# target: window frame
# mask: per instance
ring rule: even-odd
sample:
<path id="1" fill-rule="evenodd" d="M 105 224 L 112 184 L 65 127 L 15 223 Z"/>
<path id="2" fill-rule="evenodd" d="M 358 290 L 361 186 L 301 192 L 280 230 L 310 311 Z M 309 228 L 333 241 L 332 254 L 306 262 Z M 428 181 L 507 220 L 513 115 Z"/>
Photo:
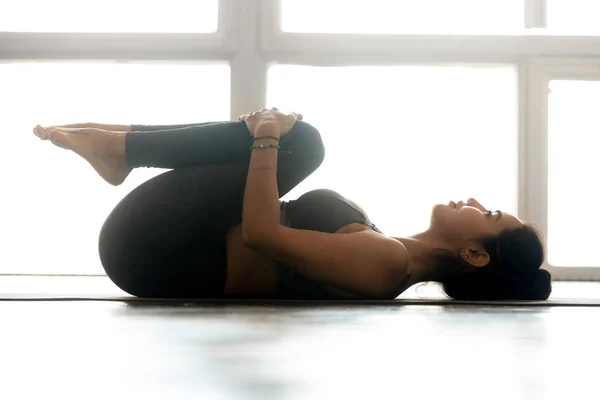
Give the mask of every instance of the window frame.
<path id="1" fill-rule="evenodd" d="M 232 16 L 235 12 L 233 1 L 225 0 L 219 0 L 218 24 L 217 31 L 212 33 L 82 33 L 68 32 L 64 33 L 56 32 L 49 33 L 39 32 L 0 32 L 0 59 L 107 59 L 122 60 L 145 59 L 151 60 L 164 59 L 174 60 L 187 59 L 210 59 L 216 56 L 225 60 L 234 49 L 230 48 L 228 41 L 231 37 L 232 25 Z"/>
<path id="2" fill-rule="evenodd" d="M 527 181 L 532 183 L 525 187 L 526 192 L 523 196 L 527 199 L 525 215 L 540 228 L 546 238 L 548 233 L 548 149 L 549 85 L 552 80 L 589 80 L 600 81 L 600 59 L 592 60 L 538 59 L 529 62 L 529 92 L 527 130 L 527 142 L 526 146 L 530 149 L 527 153 L 527 163 L 524 167 Z M 558 280 L 600 280 L 600 267 L 580 267 L 576 266 L 564 267 L 551 266 L 546 260 L 545 266 Z"/>
<path id="3" fill-rule="evenodd" d="M 235 118 L 242 113 L 265 106 L 268 67 L 277 63 L 290 63 L 304 65 L 449 65 L 484 66 L 498 64 L 513 64 L 518 70 L 518 131 L 519 149 L 518 204 L 519 216 L 540 226 L 543 232 L 547 233 L 547 166 L 547 84 L 552 79 L 596 76 L 600 66 L 600 36 L 569 36 L 545 35 L 536 30 L 520 35 L 439 35 L 305 34 L 282 32 L 279 20 L 280 0 L 219 0 L 218 28 L 215 33 L 182 34 L 40 33 L 0 32 L 0 62 L 66 60 L 117 60 L 121 62 L 149 60 L 180 61 L 227 61 L 231 67 L 231 117 Z M 525 28 L 544 28 L 546 19 L 546 0 L 525 0 Z M 558 268 L 546 265 L 556 279 L 577 279 L 600 280 L 600 268 Z"/>
<path id="4" fill-rule="evenodd" d="M 521 35 L 459 35 L 437 34 L 339 34 L 293 33 L 282 31 L 279 24 L 280 0 L 262 0 L 260 9 L 261 23 L 261 42 L 263 52 L 280 62 L 331 63 L 365 62 L 374 64 L 387 63 L 422 62 L 459 62 L 472 63 L 493 61 L 500 62 L 517 62 L 525 58 L 563 56 L 581 57 L 600 56 L 600 36 L 563 36 L 538 34 L 534 32 Z M 525 0 L 525 15 L 524 28 L 545 28 L 546 4 L 545 0 Z"/>

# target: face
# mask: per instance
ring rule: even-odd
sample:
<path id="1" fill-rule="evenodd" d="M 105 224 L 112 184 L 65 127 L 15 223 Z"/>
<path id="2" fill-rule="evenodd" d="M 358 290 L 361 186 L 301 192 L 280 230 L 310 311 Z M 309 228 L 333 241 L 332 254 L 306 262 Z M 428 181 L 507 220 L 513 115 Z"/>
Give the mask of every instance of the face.
<path id="1" fill-rule="evenodd" d="M 432 212 L 430 229 L 436 231 L 444 236 L 458 242 L 465 242 L 486 236 L 498 234 L 505 229 L 512 229 L 522 227 L 523 223 L 519 219 L 512 215 L 501 211 L 489 210 L 484 207 L 474 199 L 470 198 L 466 203 L 462 201 L 456 202 L 452 201 L 447 204 L 439 204 L 434 207 Z"/>

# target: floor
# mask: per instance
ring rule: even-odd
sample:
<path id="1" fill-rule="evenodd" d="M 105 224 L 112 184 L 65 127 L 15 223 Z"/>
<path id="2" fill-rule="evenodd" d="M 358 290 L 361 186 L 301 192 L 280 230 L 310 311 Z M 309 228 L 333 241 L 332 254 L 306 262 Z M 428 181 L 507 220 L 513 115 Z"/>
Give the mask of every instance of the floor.
<path id="1" fill-rule="evenodd" d="M 600 307 L 529 307 L 470 305 L 353 304 L 303 305 L 295 303 L 279 304 L 167 304 L 94 301 L 0 301 L 0 399 L 377 399 L 381 398 L 436 399 L 585 399 L 599 399 L 597 378 Z M 0 299 L 19 299 L 18 293 L 37 293 L 35 281 L 0 276 Z M 58 296 L 58 287 L 69 279 L 46 278 L 45 292 Z M 116 290 L 107 282 L 97 278 L 92 295 L 100 296 L 103 289 Z M 572 286 L 562 292 L 591 286 Z M 12 280 L 12 289 L 7 291 L 6 282 Z"/>

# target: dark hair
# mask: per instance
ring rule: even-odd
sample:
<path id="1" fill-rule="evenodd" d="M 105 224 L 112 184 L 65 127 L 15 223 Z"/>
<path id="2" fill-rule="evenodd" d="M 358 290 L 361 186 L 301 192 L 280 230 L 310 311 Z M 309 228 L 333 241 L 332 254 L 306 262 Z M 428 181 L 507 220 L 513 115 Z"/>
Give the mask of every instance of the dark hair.
<path id="1" fill-rule="evenodd" d="M 540 234 L 532 225 L 526 224 L 521 228 L 504 230 L 498 235 L 481 239 L 481 243 L 490 256 L 490 263 L 483 267 L 474 267 L 466 263 L 455 254 L 445 251 L 436 255 L 438 265 L 447 271 L 441 281 L 444 292 L 449 296 L 457 300 L 546 300 L 551 292 L 551 276 L 549 272 L 540 268 L 544 259 L 544 250 Z"/>

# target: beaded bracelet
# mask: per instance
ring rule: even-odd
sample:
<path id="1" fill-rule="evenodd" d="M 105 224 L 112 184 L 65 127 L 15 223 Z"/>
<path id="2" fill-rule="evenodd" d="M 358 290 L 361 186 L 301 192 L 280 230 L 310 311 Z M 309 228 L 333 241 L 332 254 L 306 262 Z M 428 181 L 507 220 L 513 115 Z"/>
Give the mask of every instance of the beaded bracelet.
<path id="1" fill-rule="evenodd" d="M 258 145 L 250 147 L 250 150 L 258 149 L 275 148 L 279 149 L 280 147 L 279 145 L 273 144 L 265 145 L 261 144 L 259 145 Z"/>

